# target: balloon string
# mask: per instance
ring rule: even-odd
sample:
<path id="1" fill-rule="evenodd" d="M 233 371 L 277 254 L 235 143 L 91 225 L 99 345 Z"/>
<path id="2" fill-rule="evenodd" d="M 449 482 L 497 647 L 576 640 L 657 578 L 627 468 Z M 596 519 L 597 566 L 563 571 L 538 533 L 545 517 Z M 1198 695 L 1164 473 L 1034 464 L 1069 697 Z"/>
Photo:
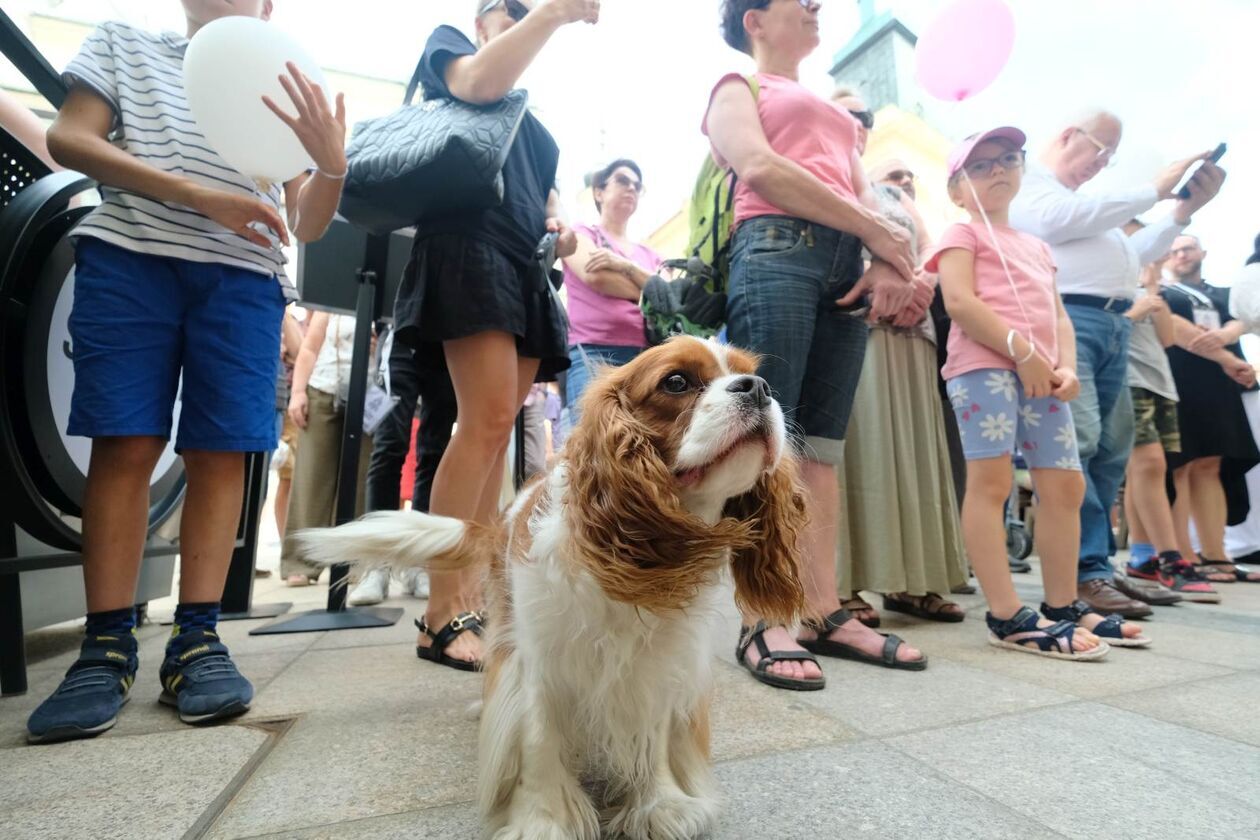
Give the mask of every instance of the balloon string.
<path id="1" fill-rule="evenodd" d="M 1032 335 L 1032 325 L 1031 320 L 1026 310 L 1021 296 L 1018 291 L 1004 253 L 999 243 L 991 221 L 979 198 L 977 190 L 968 175 L 964 166 L 960 171 L 972 195 L 998 256 L 1014 297 L 1024 318 L 1025 327 L 1028 332 L 1028 336 L 1023 336 L 1036 351 L 1037 347 Z"/>

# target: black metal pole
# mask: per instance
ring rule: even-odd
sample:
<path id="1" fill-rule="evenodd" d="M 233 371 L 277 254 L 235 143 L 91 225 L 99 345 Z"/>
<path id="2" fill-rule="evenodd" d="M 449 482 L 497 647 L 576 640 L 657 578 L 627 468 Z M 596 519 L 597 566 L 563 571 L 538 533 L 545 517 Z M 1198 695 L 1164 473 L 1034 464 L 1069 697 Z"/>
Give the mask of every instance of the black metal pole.
<path id="1" fill-rule="evenodd" d="M 220 617 L 222 621 L 251 619 L 272 618 L 287 612 L 292 606 L 291 601 L 253 606 L 252 595 L 261 517 L 266 494 L 269 453 L 246 454 L 245 484 L 240 523 L 222 598 L 222 611 Z"/>
<path id="2" fill-rule="evenodd" d="M 0 573 L 0 696 L 23 695 L 27 690 L 27 680 L 20 584 L 19 573 Z"/>
<path id="3" fill-rule="evenodd" d="M 356 327 L 351 364 L 351 378 L 344 419 L 335 520 L 338 525 L 353 521 L 357 507 L 359 454 L 363 436 L 363 417 L 367 388 L 372 326 L 377 314 L 380 277 L 384 274 L 389 245 L 389 238 L 373 236 L 368 239 L 363 267 L 357 275 L 359 285 L 356 309 Z M 346 609 L 348 567 L 345 563 L 332 566 L 326 609 L 287 616 L 271 624 L 250 631 L 250 635 L 265 635 L 330 630 L 389 626 L 397 622 L 403 612 L 400 608 L 367 607 Z"/>
<path id="4" fill-rule="evenodd" d="M 335 517 L 335 525 L 341 525 L 353 521 L 356 517 L 358 497 L 358 471 L 363 433 L 363 417 L 366 395 L 373 320 L 375 316 L 378 275 L 370 269 L 360 273 L 351 372 L 347 405 L 345 409 Z M 342 611 L 346 608 L 348 566 L 339 563 L 331 568 L 327 610 L 331 612 Z"/>

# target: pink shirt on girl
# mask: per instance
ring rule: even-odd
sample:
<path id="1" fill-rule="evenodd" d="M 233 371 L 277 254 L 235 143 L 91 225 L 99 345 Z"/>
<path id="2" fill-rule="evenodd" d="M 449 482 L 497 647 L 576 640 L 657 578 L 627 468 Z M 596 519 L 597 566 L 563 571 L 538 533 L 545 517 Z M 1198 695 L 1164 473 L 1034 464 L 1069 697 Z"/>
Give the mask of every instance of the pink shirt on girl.
<path id="1" fill-rule="evenodd" d="M 924 270 L 937 273 L 941 254 L 952 249 L 966 250 L 974 255 L 974 279 L 976 296 L 1024 338 L 1031 340 L 1041 354 L 1056 368 L 1059 362 L 1057 315 L 1056 267 L 1048 245 L 1040 239 L 1003 225 L 994 225 L 994 231 L 1011 274 L 1008 280 L 992 238 L 983 223 L 970 222 L 952 225 L 942 236 Z M 948 358 L 941 375 L 947 379 L 981 369 L 1016 369 L 1016 363 L 1004 353 L 997 353 L 967 336 L 955 322 L 951 327 L 947 345 Z"/>
<path id="2" fill-rule="evenodd" d="M 564 281 L 567 293 L 570 324 L 569 345 L 586 344 L 617 346 L 646 347 L 644 318 L 637 302 L 605 295 L 588 285 L 569 267 L 566 260 L 564 264 Z M 651 273 L 656 271 L 662 260 L 651 248 L 638 243 L 626 252 L 597 226 L 573 225 L 574 232 L 589 239 L 599 248 L 606 248 Z"/>
<path id="3" fill-rule="evenodd" d="M 758 73 L 757 107 L 762 127 L 771 148 L 777 153 L 800 165 L 838 195 L 853 201 L 856 197 L 852 176 L 852 159 L 857 140 L 857 122 L 846 110 L 816 95 L 794 80 L 770 74 Z M 767 215 L 793 215 L 776 207 L 755 193 L 742 181 L 737 181 L 734 208 L 736 226 L 747 219 Z M 719 87 L 734 79 L 747 83 L 747 77 L 732 73 L 725 76 L 714 86 L 710 101 Z M 719 165 L 726 165 L 714 148 L 712 152 Z M 708 136 L 707 111 L 701 130 Z"/>

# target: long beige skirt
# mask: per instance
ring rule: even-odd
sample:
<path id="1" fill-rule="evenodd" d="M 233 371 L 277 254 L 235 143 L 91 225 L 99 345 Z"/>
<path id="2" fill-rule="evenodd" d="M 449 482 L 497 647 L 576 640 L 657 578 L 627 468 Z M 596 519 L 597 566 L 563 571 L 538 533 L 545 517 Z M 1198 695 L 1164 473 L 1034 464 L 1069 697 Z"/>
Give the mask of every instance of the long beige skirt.
<path id="1" fill-rule="evenodd" d="M 966 563 L 957 502 L 951 475 L 947 439 L 937 381 L 935 346 L 927 339 L 876 327 L 872 330 L 846 440 L 844 462 L 839 471 L 841 509 L 837 556 L 837 585 L 842 599 L 862 590 L 880 593 L 945 594 L 966 581 Z"/>

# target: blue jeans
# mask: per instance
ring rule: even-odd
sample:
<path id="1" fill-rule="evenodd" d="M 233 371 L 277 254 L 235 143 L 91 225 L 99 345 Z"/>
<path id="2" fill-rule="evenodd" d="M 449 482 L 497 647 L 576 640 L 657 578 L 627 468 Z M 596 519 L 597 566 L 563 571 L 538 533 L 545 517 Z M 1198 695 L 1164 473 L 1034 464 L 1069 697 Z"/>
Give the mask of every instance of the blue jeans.
<path id="1" fill-rule="evenodd" d="M 845 435 L 866 352 L 868 331 L 864 318 L 838 310 L 834 302 L 852 288 L 863 272 L 860 241 L 848 234 L 784 216 L 762 216 L 741 223 L 733 238 L 727 315 L 729 342 L 761 356 L 758 373 L 766 380 L 785 413 L 794 441 L 803 445 L 803 456 L 813 462 L 835 465 L 842 461 Z"/>
<path id="2" fill-rule="evenodd" d="M 568 352 L 571 363 L 566 376 L 566 402 L 569 412 L 570 424 L 576 424 L 580 416 L 579 401 L 592 380 L 598 372 L 599 366 L 619 367 L 628 363 L 644 351 L 644 347 L 583 344 L 570 347 Z"/>
<path id="3" fill-rule="evenodd" d="M 1086 479 L 1086 493 L 1081 512 L 1081 541 L 1077 580 L 1111 579 L 1113 571 L 1108 558 L 1115 552 L 1110 513 L 1124 477 L 1134 438 L 1134 416 L 1127 378 L 1129 341 L 1131 322 L 1127 317 L 1088 307 L 1064 305 L 1075 329 L 1081 394 L 1072 406 L 1083 472 Z"/>

